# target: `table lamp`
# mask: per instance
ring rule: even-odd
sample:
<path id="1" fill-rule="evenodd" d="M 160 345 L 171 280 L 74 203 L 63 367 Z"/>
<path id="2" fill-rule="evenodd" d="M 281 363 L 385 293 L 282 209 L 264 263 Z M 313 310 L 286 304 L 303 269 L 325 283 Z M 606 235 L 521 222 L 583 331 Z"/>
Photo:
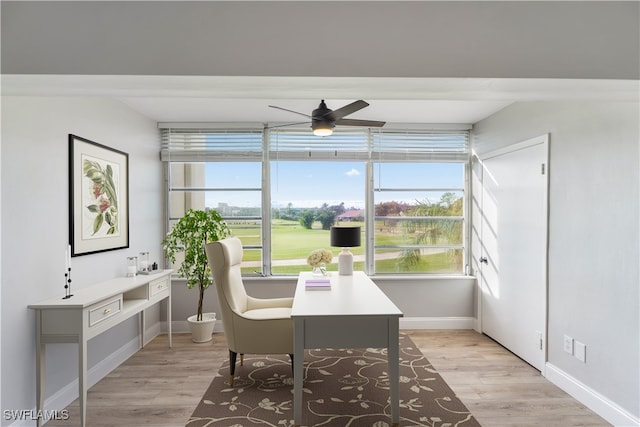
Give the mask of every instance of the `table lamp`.
<path id="1" fill-rule="evenodd" d="M 350 226 L 348 227 L 331 227 L 330 234 L 330 245 L 336 247 L 342 247 L 342 252 L 339 254 L 338 259 L 339 275 L 352 275 L 353 271 L 353 255 L 348 248 L 360 246 L 361 242 L 361 226 Z"/>

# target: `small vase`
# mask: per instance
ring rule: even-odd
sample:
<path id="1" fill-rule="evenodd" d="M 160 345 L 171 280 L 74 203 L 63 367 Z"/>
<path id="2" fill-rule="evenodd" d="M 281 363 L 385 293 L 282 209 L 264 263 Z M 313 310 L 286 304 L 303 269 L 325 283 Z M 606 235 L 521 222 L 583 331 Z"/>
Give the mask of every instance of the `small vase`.
<path id="1" fill-rule="evenodd" d="M 327 272 L 325 263 L 321 263 L 316 266 L 314 266 L 312 271 L 312 275 L 315 276 L 319 277 L 326 276 Z"/>

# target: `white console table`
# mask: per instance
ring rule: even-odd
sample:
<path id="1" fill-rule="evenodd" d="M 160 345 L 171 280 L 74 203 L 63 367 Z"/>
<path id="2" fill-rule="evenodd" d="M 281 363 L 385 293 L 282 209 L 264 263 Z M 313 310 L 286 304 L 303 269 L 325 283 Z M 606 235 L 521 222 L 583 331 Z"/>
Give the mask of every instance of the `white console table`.
<path id="1" fill-rule="evenodd" d="M 169 347 L 172 347 L 171 322 L 171 295 L 170 276 L 173 270 L 162 270 L 157 273 L 146 275 L 139 275 L 133 278 L 121 277 L 106 281 L 90 287 L 72 291 L 74 296 L 68 299 L 57 297 L 27 306 L 36 312 L 36 387 L 37 411 L 44 410 L 45 386 L 45 344 L 50 343 L 77 343 L 79 348 L 79 385 L 80 423 L 82 427 L 86 426 L 87 368 L 87 344 L 88 340 L 126 320 L 137 314 L 140 318 L 139 326 L 140 346 L 144 347 L 144 310 L 157 303 L 166 300 Z M 39 417 L 37 426 L 42 425 Z"/>

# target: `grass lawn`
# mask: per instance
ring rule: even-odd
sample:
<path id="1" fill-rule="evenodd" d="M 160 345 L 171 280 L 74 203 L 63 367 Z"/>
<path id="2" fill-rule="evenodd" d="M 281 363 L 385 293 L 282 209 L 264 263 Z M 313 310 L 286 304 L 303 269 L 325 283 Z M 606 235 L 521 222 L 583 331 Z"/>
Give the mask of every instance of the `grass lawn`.
<path id="1" fill-rule="evenodd" d="M 307 255 L 315 249 L 323 248 L 329 250 L 337 257 L 342 248 L 330 247 L 330 230 L 322 230 L 319 222 L 314 223 L 312 230 L 306 229 L 297 222 L 277 219 L 272 221 L 272 257 L 273 261 L 282 260 L 306 260 Z M 375 268 L 377 273 L 409 273 L 413 272 L 448 273 L 455 273 L 460 271 L 446 252 L 422 256 L 418 264 L 410 268 L 399 266 L 396 258 L 377 260 Z M 260 223 L 249 223 L 235 224 L 231 221 L 229 225 L 234 235 L 242 240 L 244 245 L 260 245 Z M 296 274 L 301 271 L 309 268 L 306 264 L 302 265 L 272 266 L 273 274 Z M 245 250 L 243 261 L 260 261 L 260 251 Z M 386 236 L 381 233 L 376 236 L 376 243 L 381 244 L 397 242 L 397 236 Z M 353 255 L 362 255 L 366 252 L 364 246 L 350 248 Z M 364 262 L 357 260 L 354 264 L 354 270 L 364 270 Z M 333 263 L 327 266 L 329 271 L 337 271 L 337 264 Z M 252 273 L 256 272 L 256 267 L 249 267 L 243 270 L 247 273 Z M 363 222 L 354 222 L 348 224 L 365 228 Z"/>
<path id="2" fill-rule="evenodd" d="M 340 252 L 341 248 L 335 248 L 330 246 L 330 231 L 321 229 L 320 222 L 315 222 L 311 230 L 303 228 L 298 222 L 285 220 L 272 220 L 272 256 L 273 260 L 296 259 L 305 258 L 312 250 L 323 248 L 331 251 L 336 255 Z M 245 245 L 259 244 L 259 223 L 252 227 L 239 226 L 230 222 L 230 227 L 233 231 L 233 235 L 239 237 Z M 354 254 L 364 254 L 364 247 L 360 246 L 351 250 Z M 255 259 L 245 257 L 245 260 L 258 260 L 259 254 L 252 254 Z M 365 224 L 353 222 L 354 226 L 362 226 Z"/>

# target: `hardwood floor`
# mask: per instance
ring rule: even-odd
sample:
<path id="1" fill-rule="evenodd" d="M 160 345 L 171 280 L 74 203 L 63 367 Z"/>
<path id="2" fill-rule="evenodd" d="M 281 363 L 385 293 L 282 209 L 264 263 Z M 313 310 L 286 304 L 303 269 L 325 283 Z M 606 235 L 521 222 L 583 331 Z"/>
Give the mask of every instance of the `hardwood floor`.
<path id="1" fill-rule="evenodd" d="M 610 426 L 610 424 L 543 377 L 537 370 L 486 336 L 470 330 L 424 330 L 419 331 L 405 331 L 420 348 L 423 353 L 480 423 L 486 427 L 530 427 L 551 426 L 562 427 L 585 426 Z"/>
<path id="2" fill-rule="evenodd" d="M 478 420 L 484 427 L 571 426 L 610 426 L 608 423 L 544 378 L 533 368 L 484 335 L 465 330 L 402 330 L 408 334 Z M 133 426 L 166 427 L 184 426 L 221 364 L 228 354 L 223 334 L 215 334 L 212 342 L 201 344 L 191 342 L 189 334 L 173 334 L 173 349 L 168 350 L 166 334 L 159 336 L 91 388 L 88 393 L 87 418 L 89 427 Z M 77 400 L 68 407 L 69 419 L 48 422 L 46 426 L 77 426 L 79 408 Z"/>

